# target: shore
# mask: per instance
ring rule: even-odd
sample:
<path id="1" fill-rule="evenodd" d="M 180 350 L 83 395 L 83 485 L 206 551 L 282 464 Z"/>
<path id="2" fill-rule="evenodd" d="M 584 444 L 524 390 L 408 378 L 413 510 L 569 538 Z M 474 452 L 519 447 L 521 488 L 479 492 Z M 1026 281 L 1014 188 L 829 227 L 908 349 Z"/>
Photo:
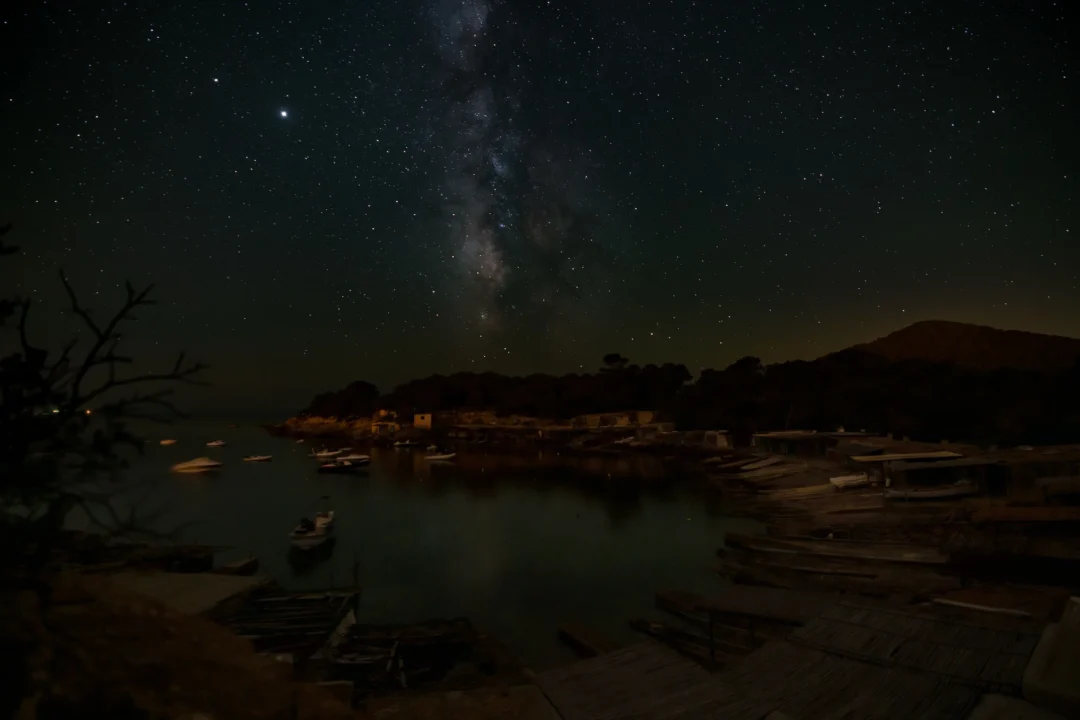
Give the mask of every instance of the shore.
<path id="1" fill-rule="evenodd" d="M 685 687 L 711 701 L 699 708 L 752 707 L 777 717 L 810 718 L 850 702 L 872 717 L 977 717 L 1002 707 L 1036 716 L 1031 703 L 1066 717 L 1080 709 L 1063 669 L 1080 672 L 1080 613 L 1076 601 L 1080 542 L 1076 506 L 1065 503 L 1059 481 L 1040 500 L 1024 494 L 1027 463 L 1074 462 L 1069 446 L 1009 452 L 861 437 L 857 455 L 839 452 L 771 453 L 761 448 L 675 451 L 677 443 L 604 443 L 621 456 L 656 455 L 692 469 L 694 479 L 765 524 L 765 534 L 728 533 L 721 548 L 701 548 L 701 560 L 724 579 L 714 595 L 695 595 L 676 588 L 656 588 L 657 616 L 625 618 L 643 640 L 622 648 L 584 626 L 551 628 L 588 660 L 532 675 L 506 648 L 463 619 L 438 619 L 397 626 L 358 626 L 347 602 L 362 602 L 355 589 L 289 595 L 251 577 L 235 577 L 235 587 L 206 575 L 205 553 L 189 548 L 171 558 L 164 553 L 141 553 L 137 580 L 123 559 L 99 559 L 120 585 L 158 599 L 187 615 L 243 637 L 249 652 L 264 653 L 289 669 L 290 682 L 302 682 L 376 717 L 575 717 L 590 708 L 618 717 L 617 707 L 644 719 L 685 700 Z M 966 490 L 953 497 L 918 498 L 917 473 L 971 473 L 988 471 L 991 483 L 945 484 Z M 796 679 L 820 675 L 816 700 L 800 695 Z M 894 715 L 872 702 L 875 688 L 910 715 Z M 172 571 L 185 567 L 193 592 L 181 591 Z M 266 615 L 266 604 L 279 602 L 283 612 Z M 916 456 L 936 458 L 944 464 L 929 467 Z M 819 713 L 796 712 L 814 701 Z M 215 593 L 230 595 L 216 603 L 206 598 Z M 894 461 L 907 472 L 889 474 Z M 374 674 L 358 666 L 386 668 Z"/>

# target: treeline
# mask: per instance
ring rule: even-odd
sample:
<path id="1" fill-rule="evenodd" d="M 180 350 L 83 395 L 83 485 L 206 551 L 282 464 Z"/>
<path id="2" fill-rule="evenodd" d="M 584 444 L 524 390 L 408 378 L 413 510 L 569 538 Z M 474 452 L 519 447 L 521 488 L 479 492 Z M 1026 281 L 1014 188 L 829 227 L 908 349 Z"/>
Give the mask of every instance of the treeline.
<path id="1" fill-rule="evenodd" d="M 338 417 L 366 416 L 379 408 L 393 409 L 401 414 L 469 409 L 491 409 L 502 415 L 516 414 L 542 418 L 565 419 L 587 413 L 641 409 L 669 408 L 683 387 L 694 378 L 685 366 L 672 364 L 639 366 L 627 365 L 620 356 L 618 360 L 596 373 L 557 376 L 542 374 L 514 377 L 492 373 L 458 373 L 446 376 L 438 375 L 411 381 L 399 386 L 387 395 L 380 395 L 374 385 L 364 382 L 354 382 L 342 391 L 321 394 L 314 399 L 303 414 Z"/>
<path id="2" fill-rule="evenodd" d="M 913 360 L 894 362 L 861 349 L 850 349 L 812 361 L 797 361 L 764 366 L 757 357 L 744 357 L 723 370 L 706 370 L 695 380 L 683 364 L 635 366 L 617 354 L 606 356 L 603 369 L 591 374 L 508 376 L 491 373 L 460 373 L 411 381 L 382 396 L 370 383 L 358 382 L 341 391 L 319 395 L 304 414 L 343 417 L 370 415 L 377 408 L 389 408 L 404 414 L 462 409 L 490 409 L 500 413 L 559 419 L 594 412 L 640 409 L 657 410 L 681 429 L 726 429 L 740 434 L 777 429 L 863 429 L 933 441 L 946 440 L 1006 444 L 1066 443 L 1080 440 L 1080 363 L 1067 371 L 1048 373 L 1007 369 L 990 371 L 969 370 L 953 364 Z"/>

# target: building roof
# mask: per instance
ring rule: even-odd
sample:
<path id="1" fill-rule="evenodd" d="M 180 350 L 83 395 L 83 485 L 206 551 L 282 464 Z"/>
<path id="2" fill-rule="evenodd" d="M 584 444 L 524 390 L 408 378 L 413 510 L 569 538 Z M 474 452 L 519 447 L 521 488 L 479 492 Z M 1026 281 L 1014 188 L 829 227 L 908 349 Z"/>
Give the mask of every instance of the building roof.
<path id="1" fill-rule="evenodd" d="M 851 459 L 858 462 L 884 462 L 914 460 L 937 460 L 954 459 L 963 457 L 962 454 L 949 451 L 931 451 L 929 452 L 918 452 L 878 454 L 853 456 Z"/>

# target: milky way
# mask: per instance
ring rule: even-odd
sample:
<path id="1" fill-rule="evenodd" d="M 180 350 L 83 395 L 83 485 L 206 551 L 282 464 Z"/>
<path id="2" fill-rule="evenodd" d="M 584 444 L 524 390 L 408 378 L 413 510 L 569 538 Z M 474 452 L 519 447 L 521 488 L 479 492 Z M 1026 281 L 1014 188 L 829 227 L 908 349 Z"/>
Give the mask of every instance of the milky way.
<path id="1" fill-rule="evenodd" d="M 510 72 L 505 38 L 500 42 L 500 29 L 512 29 L 518 21 L 502 3 L 482 0 L 443 0 L 432 14 L 432 34 L 440 62 L 441 89 L 445 99 L 444 112 L 438 116 L 438 136 L 443 139 L 445 177 L 441 189 L 443 221 L 463 286 L 459 287 L 465 318 L 483 329 L 498 329 L 510 318 L 528 316 L 546 326 L 564 310 L 563 300 L 580 299 L 583 264 L 594 241 L 588 232 L 587 184 L 587 150 L 570 151 L 569 141 L 522 126 L 523 91 Z"/>

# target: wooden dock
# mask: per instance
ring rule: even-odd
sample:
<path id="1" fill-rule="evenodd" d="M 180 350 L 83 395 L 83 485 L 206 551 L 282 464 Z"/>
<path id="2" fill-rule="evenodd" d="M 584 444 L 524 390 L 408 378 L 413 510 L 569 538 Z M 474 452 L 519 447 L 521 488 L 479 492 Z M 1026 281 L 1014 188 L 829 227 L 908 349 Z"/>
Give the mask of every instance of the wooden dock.
<path id="1" fill-rule="evenodd" d="M 653 640 L 541 674 L 536 682 L 564 720 L 592 720 L 624 718 L 639 720 L 701 720 L 720 717 L 732 720 L 760 720 L 774 713 L 793 720 L 822 720 L 849 717 L 887 720 L 913 718 L 967 718 L 986 693 L 1019 694 L 1024 671 L 1040 635 L 1033 629 L 1003 629 L 910 610 L 901 610 L 855 601 L 837 601 L 794 629 L 787 640 L 772 639 L 731 667 L 715 673 Z"/>
<path id="2" fill-rule="evenodd" d="M 883 667 L 911 669 L 937 676 L 942 680 L 970 685 L 985 691 L 1019 694 L 1025 669 L 1041 635 L 1034 625 L 1022 630 L 993 627 L 986 622 L 966 622 L 915 611 L 870 606 L 854 601 L 842 601 L 829 608 L 818 617 L 792 632 L 789 641 L 837 655 Z"/>
<path id="3" fill-rule="evenodd" d="M 603 718 L 695 717 L 686 713 L 697 711 L 703 713 L 720 701 L 731 699 L 735 692 L 721 683 L 716 683 L 713 676 L 700 665 L 682 656 L 658 642 L 646 641 L 611 653 L 581 661 L 540 674 L 537 678 L 538 685 L 564 720 L 595 720 Z"/>

